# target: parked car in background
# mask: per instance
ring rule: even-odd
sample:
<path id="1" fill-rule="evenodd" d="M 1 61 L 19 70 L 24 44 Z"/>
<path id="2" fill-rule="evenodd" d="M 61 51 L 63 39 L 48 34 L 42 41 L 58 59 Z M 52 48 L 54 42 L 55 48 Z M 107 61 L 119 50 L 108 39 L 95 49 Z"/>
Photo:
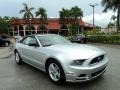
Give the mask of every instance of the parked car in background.
<path id="1" fill-rule="evenodd" d="M 79 34 L 72 36 L 71 41 L 72 42 L 85 43 L 87 43 L 87 39 L 88 40 L 86 36 L 83 34 Z"/>
<path id="2" fill-rule="evenodd" d="M 65 82 L 65 81 L 70 82 L 80 82 L 92 80 L 100 76 L 105 72 L 108 61 L 106 54 L 104 51 L 92 46 L 74 43 L 72 43 L 63 37 L 58 35 L 52 34 L 45 34 L 43 35 L 29 35 L 23 38 L 20 43 L 16 42 L 15 44 L 14 51 L 15 56 L 15 60 L 17 64 L 22 64 L 23 61 L 45 72 L 46 72 L 51 81 L 57 84 L 61 84 Z"/>
<path id="3" fill-rule="evenodd" d="M 0 47 L 5 47 L 10 45 L 11 43 L 7 36 L 3 35 L 1 35 L 0 38 Z"/>

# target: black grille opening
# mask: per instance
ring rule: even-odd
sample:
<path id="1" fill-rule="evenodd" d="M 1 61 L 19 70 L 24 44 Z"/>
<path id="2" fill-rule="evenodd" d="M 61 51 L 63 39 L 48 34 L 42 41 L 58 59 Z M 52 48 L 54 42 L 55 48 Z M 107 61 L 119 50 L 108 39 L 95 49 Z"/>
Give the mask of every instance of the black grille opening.
<path id="1" fill-rule="evenodd" d="M 98 75 L 106 69 L 104 67 L 103 69 L 94 73 L 93 72 L 91 76 L 93 77 Z"/>
<path id="2" fill-rule="evenodd" d="M 91 64 L 97 63 L 103 60 L 104 59 L 104 55 L 101 55 L 93 59 L 90 63 Z"/>
<path id="3" fill-rule="evenodd" d="M 80 74 L 79 77 L 86 77 L 86 74 Z"/>

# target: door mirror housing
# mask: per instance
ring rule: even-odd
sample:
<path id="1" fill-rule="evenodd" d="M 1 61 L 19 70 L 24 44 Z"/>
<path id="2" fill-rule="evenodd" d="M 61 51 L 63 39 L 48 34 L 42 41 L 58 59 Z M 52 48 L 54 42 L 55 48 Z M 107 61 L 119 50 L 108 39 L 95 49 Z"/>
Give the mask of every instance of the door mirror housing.
<path id="1" fill-rule="evenodd" d="M 40 45 L 33 43 L 31 43 L 27 45 L 37 47 Z"/>

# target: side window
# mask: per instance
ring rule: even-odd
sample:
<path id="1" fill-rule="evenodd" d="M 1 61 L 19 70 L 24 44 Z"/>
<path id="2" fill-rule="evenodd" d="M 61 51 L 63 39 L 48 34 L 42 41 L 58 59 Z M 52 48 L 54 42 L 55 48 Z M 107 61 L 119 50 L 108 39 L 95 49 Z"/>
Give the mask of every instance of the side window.
<path id="1" fill-rule="evenodd" d="M 29 37 L 25 38 L 22 42 L 24 44 L 28 45 Z"/>
<path id="2" fill-rule="evenodd" d="M 27 45 L 32 44 L 37 44 L 38 46 L 37 39 L 36 41 L 35 37 L 28 37 L 24 39 L 22 43 Z"/>
<path id="3" fill-rule="evenodd" d="M 35 38 L 33 37 L 29 37 L 29 39 L 27 43 L 28 45 L 31 44 L 37 44 L 37 42 Z"/>

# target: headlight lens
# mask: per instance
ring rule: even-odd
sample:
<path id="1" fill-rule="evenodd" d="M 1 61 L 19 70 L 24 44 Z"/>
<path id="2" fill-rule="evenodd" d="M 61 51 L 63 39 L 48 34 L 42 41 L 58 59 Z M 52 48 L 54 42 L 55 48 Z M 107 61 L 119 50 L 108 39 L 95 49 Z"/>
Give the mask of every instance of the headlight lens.
<path id="1" fill-rule="evenodd" d="M 80 60 L 74 60 L 71 65 L 82 65 L 86 59 L 82 59 Z"/>

